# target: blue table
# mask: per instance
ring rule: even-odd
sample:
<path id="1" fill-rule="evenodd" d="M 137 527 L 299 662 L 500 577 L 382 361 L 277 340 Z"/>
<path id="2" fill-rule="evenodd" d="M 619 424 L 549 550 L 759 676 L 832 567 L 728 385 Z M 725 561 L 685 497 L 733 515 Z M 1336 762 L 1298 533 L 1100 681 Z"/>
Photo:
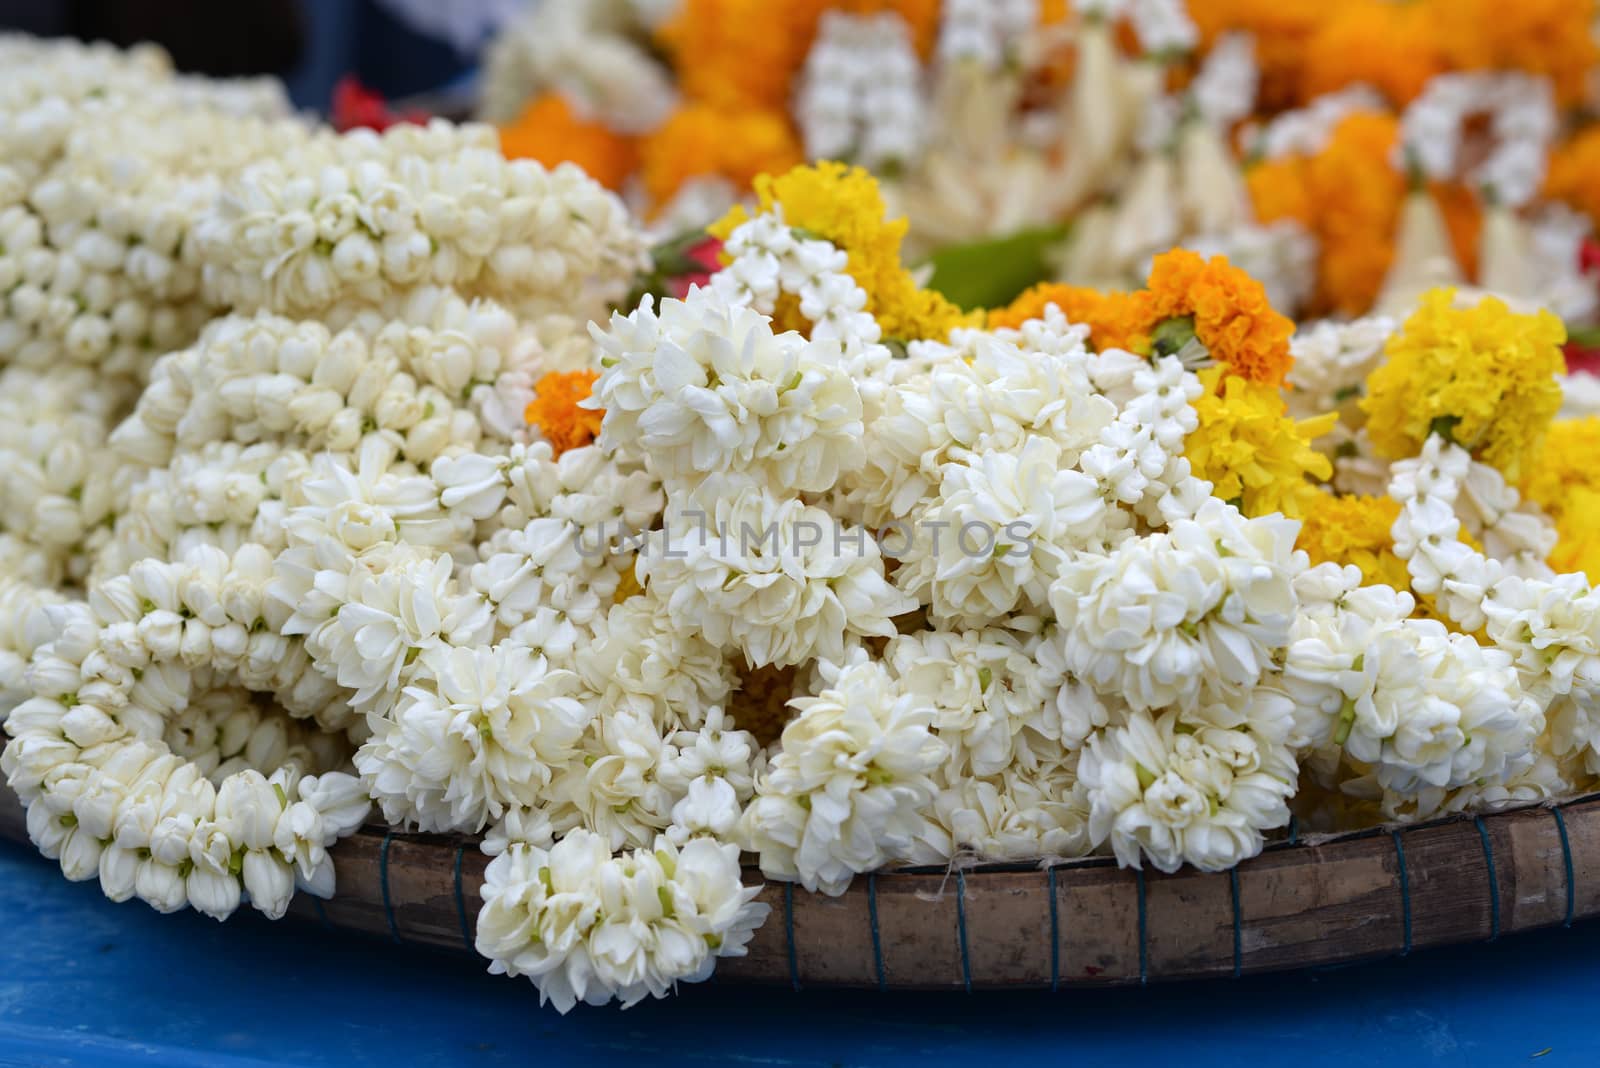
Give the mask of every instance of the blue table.
<path id="1" fill-rule="evenodd" d="M 396 1066 L 727 1063 L 761 1065 L 1079 1065 L 1144 1068 L 1182 1060 L 1187 1065 L 1329 1064 L 1593 1065 L 1600 1041 L 1600 924 L 1509 938 L 1497 944 L 1421 953 L 1412 958 L 1317 972 L 1144 989 L 960 995 L 768 991 L 705 984 L 627 1011 L 579 1007 L 566 1018 L 539 1008 L 530 985 L 487 975 L 477 962 L 357 936 L 334 935 L 292 920 L 272 925 L 250 913 L 221 925 L 190 912 L 161 917 L 140 903 L 111 904 L 93 884 L 68 885 L 53 865 L 17 846 L 0 843 L 0 1066 L 92 1065 L 243 1068 L 269 1065 Z"/>

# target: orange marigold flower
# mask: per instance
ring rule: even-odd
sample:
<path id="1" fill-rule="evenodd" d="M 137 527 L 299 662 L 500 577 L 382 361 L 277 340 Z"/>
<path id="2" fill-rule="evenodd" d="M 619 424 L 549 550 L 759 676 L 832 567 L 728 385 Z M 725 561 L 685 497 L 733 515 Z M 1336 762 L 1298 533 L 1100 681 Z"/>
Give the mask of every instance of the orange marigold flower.
<path id="1" fill-rule="evenodd" d="M 657 40 L 673 60 L 681 91 L 690 99 L 723 107 L 742 108 L 754 107 L 780 111 L 787 107 L 793 80 L 811 46 L 820 15 L 829 6 L 826 0 L 684 0 L 673 16 L 657 30 Z"/>
<path id="2" fill-rule="evenodd" d="M 1301 73 L 1301 99 L 1306 100 L 1359 83 L 1373 85 L 1398 107 L 1406 104 L 1420 94 L 1427 81 L 1444 69 L 1444 61 L 1435 44 L 1436 35 L 1430 12 L 1418 5 L 1380 0 L 1352 0 L 1331 6 L 1333 15 L 1316 29 L 1307 42 Z"/>
<path id="3" fill-rule="evenodd" d="M 633 138 L 614 132 L 602 123 L 583 119 L 574 113 L 566 99 L 560 93 L 548 92 L 532 100 L 516 120 L 500 128 L 501 150 L 508 159 L 529 158 L 552 168 L 563 161 L 575 163 L 602 184 L 614 190 L 618 190 L 637 165 L 637 145 Z"/>
<path id="4" fill-rule="evenodd" d="M 1499 0 L 1423 0 L 1437 43 L 1451 70 L 1512 69 L 1550 77 L 1560 104 L 1579 104 L 1585 95 L 1589 69 L 1596 63 L 1597 51 L 1591 24 L 1595 14 L 1594 0 L 1519 0 L 1515 3 L 1504 3 Z"/>
<path id="5" fill-rule="evenodd" d="M 642 181 L 652 204 L 659 208 L 670 200 L 686 182 L 697 177 L 714 176 L 724 178 L 743 193 L 761 173 L 781 173 L 800 162 L 804 153 L 784 112 L 778 110 L 744 107 L 721 108 L 707 104 L 689 104 L 678 109 L 662 126 L 643 140 L 641 151 Z"/>
<path id="6" fill-rule="evenodd" d="M 1406 181 L 1389 162 L 1398 134 L 1398 119 L 1380 112 L 1356 112 L 1339 121 L 1323 150 L 1311 157 L 1290 157 L 1256 165 L 1246 177 L 1256 214 L 1265 223 L 1289 217 L 1306 225 L 1319 240 L 1319 288 L 1314 311 L 1360 316 L 1370 309 L 1393 259 L 1395 234 Z"/>
<path id="7" fill-rule="evenodd" d="M 1295 155 L 1277 159 L 1260 161 L 1250 166 L 1245 175 L 1246 185 L 1256 216 L 1265 221 L 1293 220 L 1310 229 L 1315 229 L 1317 211 L 1310 191 L 1306 162 Z"/>
<path id="8" fill-rule="evenodd" d="M 1272 308 L 1261 284 L 1220 256 L 1207 260 L 1192 251 L 1177 249 L 1156 257 L 1147 284 L 1146 306 L 1152 330 L 1165 321 L 1193 317 L 1193 332 L 1211 356 L 1240 378 L 1277 387 L 1282 384 L 1292 363 L 1288 342 L 1295 324 Z"/>
<path id="9" fill-rule="evenodd" d="M 1478 266 L 1478 252 L 1483 219 L 1482 197 L 1465 183 L 1457 181 L 1430 183 L 1430 191 L 1443 216 L 1454 256 L 1468 277 L 1476 277 Z"/>
<path id="10" fill-rule="evenodd" d="M 1274 111 L 1291 106 L 1297 101 L 1307 45 L 1312 36 L 1341 5 L 1323 0 L 1188 0 L 1189 11 L 1208 47 L 1223 32 L 1245 29 L 1255 37 L 1257 58 L 1261 73 L 1259 104 L 1263 111 Z"/>
<path id="11" fill-rule="evenodd" d="M 1556 148 L 1551 156 L 1545 186 L 1545 196 L 1565 202 L 1577 210 L 1584 212 L 1600 226 L 1600 125 L 1591 125 L 1586 127 L 1573 138 Z"/>
<path id="12" fill-rule="evenodd" d="M 534 387 L 535 397 L 526 407 L 525 420 L 540 430 L 558 456 L 568 450 L 590 444 L 600 432 L 604 411 L 579 407 L 579 403 L 589 398 L 598 373 L 589 369 L 569 372 L 550 372 L 541 377 Z"/>
<path id="13" fill-rule="evenodd" d="M 988 329 L 1017 328 L 1027 321 L 1043 317 L 1047 306 L 1055 304 L 1070 322 L 1090 326 L 1090 343 L 1098 350 L 1132 347 L 1148 329 L 1147 314 L 1142 306 L 1136 307 L 1129 294 L 1057 283 L 1040 283 L 1023 292 L 1010 305 L 987 312 Z"/>

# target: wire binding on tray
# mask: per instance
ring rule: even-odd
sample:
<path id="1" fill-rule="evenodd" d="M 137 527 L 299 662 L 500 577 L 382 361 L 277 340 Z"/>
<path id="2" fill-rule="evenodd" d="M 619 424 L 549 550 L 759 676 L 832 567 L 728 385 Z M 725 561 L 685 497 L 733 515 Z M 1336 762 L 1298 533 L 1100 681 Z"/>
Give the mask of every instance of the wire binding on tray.
<path id="1" fill-rule="evenodd" d="M 380 878 L 382 898 L 386 920 L 393 941 L 397 944 L 404 944 L 400 935 L 391 901 L 389 882 L 389 851 L 394 836 L 392 831 L 386 833 L 380 848 Z"/>
<path id="2" fill-rule="evenodd" d="M 474 950 L 474 941 L 471 936 L 467 920 L 462 883 L 462 867 L 465 844 L 458 844 L 453 867 L 453 891 L 462 938 L 469 951 Z"/>
<path id="3" fill-rule="evenodd" d="M 868 906 L 869 920 L 878 990 L 883 991 L 887 990 L 887 986 L 882 949 L 877 903 L 876 873 L 868 873 Z"/>
<path id="4" fill-rule="evenodd" d="M 1409 881 L 1403 844 L 1399 830 L 1393 830 L 1391 834 L 1396 853 L 1402 908 L 1403 934 L 1403 945 L 1400 956 L 1408 956 L 1412 948 L 1412 912 L 1409 888 Z"/>
<path id="5" fill-rule="evenodd" d="M 966 920 L 965 899 L 965 873 L 957 869 L 957 922 L 963 984 L 966 992 L 970 994 L 972 987 Z"/>
<path id="6" fill-rule="evenodd" d="M 1229 869 L 1232 912 L 1233 974 L 1234 979 L 1242 977 L 1242 915 L 1239 884 L 1238 867 Z"/>
<path id="7" fill-rule="evenodd" d="M 1139 981 L 1141 985 L 1146 985 L 1148 981 L 1147 912 L 1146 889 L 1144 871 L 1140 868 L 1135 870 L 1137 890 L 1138 934 L 1139 948 Z"/>
<path id="8" fill-rule="evenodd" d="M 1050 988 L 1053 993 L 1059 989 L 1059 967 L 1060 945 L 1056 867 L 1052 865 L 1047 868 L 1051 941 L 1051 978 Z"/>
<path id="9" fill-rule="evenodd" d="M 792 988 L 797 992 L 801 990 L 797 961 L 797 954 L 794 927 L 794 909 L 793 904 L 794 886 L 793 882 L 785 882 L 784 887 L 785 911 L 785 924 L 788 966 Z"/>
<path id="10" fill-rule="evenodd" d="M 1562 927 L 1571 927 L 1575 914 L 1575 882 L 1574 867 L 1567 828 L 1561 808 L 1558 806 L 1551 809 L 1556 823 L 1562 848 L 1563 861 L 1565 870 L 1566 911 Z"/>
<path id="11" fill-rule="evenodd" d="M 1474 817 L 1474 822 L 1479 833 L 1486 862 L 1489 885 L 1491 916 L 1491 931 L 1488 941 L 1496 941 L 1499 935 L 1500 923 L 1500 899 L 1498 882 L 1492 846 L 1487 829 L 1481 817 Z"/>

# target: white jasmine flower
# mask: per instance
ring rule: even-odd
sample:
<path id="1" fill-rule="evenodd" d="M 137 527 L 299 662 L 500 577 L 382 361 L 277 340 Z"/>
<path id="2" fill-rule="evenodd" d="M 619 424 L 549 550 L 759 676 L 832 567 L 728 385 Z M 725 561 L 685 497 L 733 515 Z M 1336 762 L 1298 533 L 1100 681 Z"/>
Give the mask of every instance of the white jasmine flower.
<path id="1" fill-rule="evenodd" d="M 1191 704 L 1208 688 L 1221 693 L 1242 692 L 1254 687 L 1289 641 L 1296 605 L 1292 582 L 1306 560 L 1292 548 L 1298 525 L 1277 515 L 1245 520 L 1236 510 L 1212 498 L 1192 518 L 1175 523 L 1169 531 L 1127 541 L 1107 556 L 1081 554 L 1066 563 L 1050 592 L 1050 603 L 1059 621 L 1067 669 L 1103 693 L 1122 696 L 1136 709 Z"/>
<path id="2" fill-rule="evenodd" d="M 367 786 L 392 823 L 413 823 L 423 830 L 476 832 L 509 809 L 537 806 L 559 767 L 572 758 L 592 714 L 575 696 L 578 678 L 571 672 L 551 669 L 543 658 L 525 647 L 502 645 L 491 648 L 446 648 L 424 655 L 423 669 L 405 689 L 389 715 L 368 717 L 372 735 L 354 757 Z"/>
<path id="3" fill-rule="evenodd" d="M 780 500 L 764 487 L 725 480 L 709 482 L 670 509 L 665 531 L 640 558 L 637 570 L 678 628 L 700 627 L 707 640 L 721 648 L 739 648 L 751 666 L 800 664 L 816 656 L 842 657 L 846 636 L 893 634 L 892 618 L 915 606 L 885 581 L 878 541 L 860 528 L 846 528 L 825 511 L 796 500 Z"/>
<path id="4" fill-rule="evenodd" d="M 859 654 L 843 664 L 822 663 L 823 689 L 815 696 L 793 701 L 798 714 L 784 729 L 780 749 L 757 784 L 757 795 L 745 810 L 740 831 L 746 848 L 759 854 L 762 869 L 769 877 L 797 881 L 810 890 L 836 895 L 843 892 L 854 874 L 870 871 L 910 850 L 918 813 L 937 793 L 931 775 L 946 758 L 947 748 L 929 730 L 935 714 L 913 694 L 897 692 L 884 666 Z"/>
<path id="5" fill-rule="evenodd" d="M 1095 544 L 1103 531 L 1107 507 L 1094 480 L 1084 473 L 1060 468 L 1060 448 L 1050 439 L 1033 437 L 1017 453 L 987 452 L 942 467 L 938 500 L 915 517 L 908 546 L 899 556 L 902 566 L 895 576 L 896 586 L 930 607 L 937 621 L 980 627 L 999 620 L 1015 610 L 1038 611 L 1070 552 L 1080 544 Z"/>
<path id="6" fill-rule="evenodd" d="M 658 314 L 648 300 L 629 316 L 614 315 L 608 331 L 594 331 L 605 355 L 594 393 L 595 405 L 607 410 L 600 443 L 602 448 L 627 447 L 649 455 L 659 470 L 682 477 L 731 469 L 768 475 L 775 484 L 802 490 L 825 490 L 861 463 L 861 395 L 843 365 L 843 351 L 837 342 L 804 339 L 795 334 L 774 335 L 767 318 L 748 308 L 728 304 L 711 290 L 694 290 L 686 301 L 664 300 Z"/>
<path id="7" fill-rule="evenodd" d="M 548 849 L 516 842 L 491 861 L 486 873 L 476 946 L 490 961 L 493 974 L 528 975 L 545 999 L 565 1014 L 579 1001 L 601 1005 L 615 998 L 627 1006 L 649 996 L 662 997 L 678 982 L 697 982 L 709 977 L 717 956 L 742 955 L 751 933 L 766 915 L 767 906 L 753 903 L 757 890 L 740 886 L 737 847 L 700 838 L 679 849 L 662 837 L 652 851 L 640 850 L 614 857 L 597 835 L 575 830 Z"/>
<path id="8" fill-rule="evenodd" d="M 1096 843 L 1108 841 L 1121 864 L 1138 868 L 1146 858 L 1161 871 L 1173 871 L 1186 862 L 1204 871 L 1224 870 L 1260 851 L 1265 831 L 1289 822 L 1288 798 L 1293 794 L 1298 773 L 1291 751 L 1284 743 L 1292 710 L 1289 700 L 1266 689 L 1254 691 L 1243 706 L 1209 705 L 1190 713 L 1139 711 L 1131 715 L 1126 724 L 1092 737 L 1078 767 L 1090 807 L 1090 833 Z"/>

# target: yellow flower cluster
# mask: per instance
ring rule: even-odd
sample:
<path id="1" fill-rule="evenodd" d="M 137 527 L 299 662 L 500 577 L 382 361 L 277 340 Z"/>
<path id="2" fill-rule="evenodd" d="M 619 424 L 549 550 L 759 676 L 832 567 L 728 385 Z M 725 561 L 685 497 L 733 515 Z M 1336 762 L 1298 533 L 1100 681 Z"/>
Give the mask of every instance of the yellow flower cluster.
<path id="1" fill-rule="evenodd" d="M 1366 585 L 1387 585 L 1400 590 L 1409 589 L 1410 581 L 1406 564 L 1393 551 L 1392 527 L 1399 514 L 1400 504 L 1391 498 L 1371 496 L 1320 494 L 1305 515 L 1296 547 L 1308 553 L 1313 565 L 1330 562 L 1342 565 L 1355 565 L 1362 571 Z"/>
<path id="2" fill-rule="evenodd" d="M 1386 346 L 1386 360 L 1370 375 L 1362 404 L 1372 442 L 1382 454 L 1395 459 L 1417 454 L 1430 434 L 1440 433 L 1516 481 L 1536 455 L 1562 400 L 1556 377 L 1565 367 L 1561 347 L 1567 334 L 1561 321 L 1545 310 L 1533 315 L 1515 314 L 1500 300 L 1490 297 L 1469 308 L 1455 307 L 1455 291 L 1447 289 L 1425 293 L 1421 305 Z"/>
<path id="3" fill-rule="evenodd" d="M 1305 516 L 1323 494 L 1312 479 L 1325 480 L 1332 475 L 1331 462 L 1310 443 L 1333 429 L 1339 418 L 1336 412 L 1297 421 L 1286 416 L 1287 405 L 1278 387 L 1231 375 L 1225 365 L 1218 365 L 1202 371 L 1199 376 L 1206 392 L 1194 402 L 1200 425 L 1185 441 L 1185 453 L 1196 476 L 1214 483 L 1213 495 L 1235 503 L 1245 515 L 1253 517 L 1279 511 L 1292 518 Z"/>
<path id="4" fill-rule="evenodd" d="M 868 294 L 867 311 L 877 318 L 885 337 L 903 340 L 945 339 L 953 327 L 982 325 L 982 313 L 966 313 L 937 292 L 920 287 L 901 261 L 901 245 L 909 225 L 904 218 L 889 220 L 877 182 L 866 170 L 829 161 L 797 167 L 782 175 L 762 174 L 753 183 L 761 212 L 781 204 L 786 224 L 830 241 L 848 255 L 847 271 Z M 737 205 L 708 231 L 722 240 L 751 216 L 742 205 Z"/>
<path id="5" fill-rule="evenodd" d="M 1592 583 L 1600 584 L 1600 491 L 1590 486 L 1580 486 L 1569 491 L 1565 498 L 1561 516 L 1556 521 L 1558 540 L 1550 559 L 1551 566 L 1562 573 L 1578 571 L 1584 572 Z"/>
<path id="6" fill-rule="evenodd" d="M 1559 540 L 1549 562 L 1562 572 L 1583 570 L 1594 582 L 1600 582 L 1600 468 L 1595 459 L 1600 456 L 1600 417 L 1594 416 L 1557 422 L 1550 429 L 1537 460 L 1522 480 L 1521 489 L 1526 498 L 1538 504 L 1555 521 Z"/>

